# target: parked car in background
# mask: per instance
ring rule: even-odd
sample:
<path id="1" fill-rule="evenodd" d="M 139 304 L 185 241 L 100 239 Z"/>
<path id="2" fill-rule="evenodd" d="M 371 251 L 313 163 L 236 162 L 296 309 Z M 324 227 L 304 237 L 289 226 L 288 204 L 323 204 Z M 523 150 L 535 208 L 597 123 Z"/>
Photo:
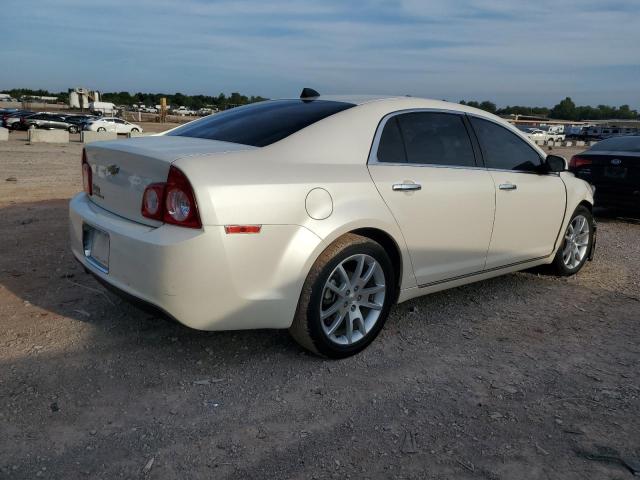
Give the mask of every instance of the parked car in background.
<path id="1" fill-rule="evenodd" d="M 600 141 L 585 151 L 573 157 L 570 161 L 569 168 L 576 176 L 590 183 L 595 186 L 595 201 L 597 206 L 630 210 L 636 212 L 640 212 L 640 135 L 631 135 L 614 137 Z"/>
<path id="2" fill-rule="evenodd" d="M 545 142 L 552 141 L 557 142 L 561 141 L 565 139 L 565 135 L 558 133 L 553 133 L 540 129 L 531 128 L 526 134 L 531 140 L 536 141 L 541 141 Z"/>
<path id="3" fill-rule="evenodd" d="M 100 117 L 94 115 L 80 114 L 73 114 L 69 115 L 66 115 L 65 118 L 66 121 L 75 125 L 78 127 L 78 131 L 84 130 L 85 125 L 90 122 L 99 119 Z"/>
<path id="4" fill-rule="evenodd" d="M 64 115 L 49 113 L 40 113 L 30 116 L 22 117 L 20 121 L 22 129 L 36 128 L 37 129 L 60 129 L 69 131 L 71 133 L 76 133 L 80 131 L 80 127 L 76 124 L 68 121 Z"/>
<path id="5" fill-rule="evenodd" d="M 0 108 L 0 119 L 5 120 L 3 119 L 7 118 L 15 112 L 19 111 L 19 109 L 15 108 Z"/>
<path id="6" fill-rule="evenodd" d="M 107 117 L 105 118 L 98 118 L 87 122 L 84 126 L 85 131 L 86 130 L 102 132 L 101 131 L 115 132 L 119 134 L 126 134 L 134 132 L 144 132 L 141 126 L 116 117 Z"/>
<path id="7" fill-rule="evenodd" d="M 171 110 L 172 115 L 185 116 L 194 116 L 198 115 L 198 112 L 183 106 Z"/>
<path id="8" fill-rule="evenodd" d="M 299 99 L 272 100 L 239 107 L 180 126 L 159 136 L 87 144 L 82 160 L 84 190 L 70 202 L 71 250 L 84 267 L 109 287 L 152 305 L 190 327 L 203 330 L 286 328 L 304 348 L 327 357 L 349 357 L 366 347 L 382 329 L 392 304 L 433 292 L 548 263 L 559 275 L 575 275 L 592 255 L 595 227 L 591 212 L 593 201 L 590 185 L 566 171 L 566 160 L 542 151 L 514 127 L 488 112 L 457 104 L 411 97 L 366 98 L 324 97 L 306 88 Z"/>
<path id="9" fill-rule="evenodd" d="M 15 130 L 14 126 L 20 124 L 20 119 L 27 116 L 33 115 L 37 113 L 29 110 L 15 110 L 17 111 L 8 112 L 1 115 L 2 123 L 2 127 L 12 130 Z"/>

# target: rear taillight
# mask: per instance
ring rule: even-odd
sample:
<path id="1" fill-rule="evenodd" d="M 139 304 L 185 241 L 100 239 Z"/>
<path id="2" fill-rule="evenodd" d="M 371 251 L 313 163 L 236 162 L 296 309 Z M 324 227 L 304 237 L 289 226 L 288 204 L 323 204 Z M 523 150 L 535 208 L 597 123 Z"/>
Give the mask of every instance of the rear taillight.
<path id="1" fill-rule="evenodd" d="M 570 161 L 569 166 L 570 169 L 574 169 L 582 167 L 591 165 L 592 164 L 592 160 L 588 158 L 582 157 L 578 155 L 572 157 Z"/>
<path id="2" fill-rule="evenodd" d="M 82 168 L 83 186 L 84 192 L 88 195 L 92 195 L 92 171 L 90 165 L 88 164 L 86 152 L 83 148 L 82 159 Z"/>
<path id="3" fill-rule="evenodd" d="M 201 228 L 201 222 L 194 193 L 190 183 L 182 171 L 171 165 L 166 183 L 155 183 L 147 186 L 144 193 L 141 211 L 143 216 L 175 225 L 191 228 Z"/>
<path id="4" fill-rule="evenodd" d="M 164 183 L 155 183 L 147 186 L 143 194 L 142 215 L 146 217 L 162 221 L 164 214 L 163 204 L 165 185 Z"/>

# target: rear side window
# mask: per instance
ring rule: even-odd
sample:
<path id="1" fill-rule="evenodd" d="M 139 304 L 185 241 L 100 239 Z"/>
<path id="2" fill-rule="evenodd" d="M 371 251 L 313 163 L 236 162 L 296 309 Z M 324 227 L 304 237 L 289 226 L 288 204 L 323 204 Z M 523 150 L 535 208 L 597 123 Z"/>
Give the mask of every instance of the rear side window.
<path id="1" fill-rule="evenodd" d="M 472 167 L 476 165 L 471 142 L 461 115 L 435 112 L 413 112 L 394 116 L 387 122 L 381 135 L 377 154 L 379 162 L 407 162 L 413 164 L 452 166 Z"/>
<path id="2" fill-rule="evenodd" d="M 479 141 L 487 168 L 522 171 L 532 171 L 541 164 L 541 159 L 537 152 L 522 139 L 507 129 L 493 122 L 475 117 L 470 117 L 471 123 Z"/>
<path id="3" fill-rule="evenodd" d="M 351 103 L 319 100 L 308 101 L 298 100 L 276 100 L 256 103 L 231 109 L 221 113 L 212 115 L 177 128 L 167 135 L 202 138 L 261 147 L 269 145 L 283 139 L 304 128 L 327 117 L 355 106 Z"/>
<path id="4" fill-rule="evenodd" d="M 394 116 L 387 121 L 380 138 L 377 154 L 378 162 L 391 163 L 406 163 L 407 161 L 405 148 L 399 127 L 397 116 Z"/>

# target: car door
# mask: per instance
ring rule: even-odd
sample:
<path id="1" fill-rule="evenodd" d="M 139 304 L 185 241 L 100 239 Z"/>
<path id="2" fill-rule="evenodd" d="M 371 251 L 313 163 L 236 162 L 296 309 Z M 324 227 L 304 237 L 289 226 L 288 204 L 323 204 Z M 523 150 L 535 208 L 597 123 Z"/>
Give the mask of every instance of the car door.
<path id="1" fill-rule="evenodd" d="M 103 118 L 101 119 L 100 119 L 98 124 L 98 128 L 103 128 L 108 132 L 115 132 L 115 125 L 112 120 L 113 119 L 107 118 Z"/>
<path id="2" fill-rule="evenodd" d="M 51 118 L 50 116 L 49 124 L 50 128 L 57 129 L 67 129 L 67 125 L 63 117 L 57 116 L 52 116 Z"/>
<path id="3" fill-rule="evenodd" d="M 122 134 L 129 133 L 129 128 L 130 128 L 126 122 L 120 119 L 116 118 L 114 119 L 113 119 L 115 126 L 115 130 L 118 134 Z"/>
<path id="4" fill-rule="evenodd" d="M 368 165 L 373 181 L 400 226 L 408 247 L 417 282 L 422 287 L 478 272 L 483 269 L 490 240 L 494 211 L 494 184 L 490 173 L 475 162 L 479 153 L 474 150 L 464 116 L 459 114 L 439 111 L 410 111 L 388 115 L 381 123 L 376 134 Z"/>
<path id="5" fill-rule="evenodd" d="M 541 258 L 550 255 L 553 251 L 564 216 L 566 203 L 566 193 L 564 184 L 558 173 L 541 173 L 542 156 L 529 143 L 503 125 L 488 119 L 470 116 L 470 122 L 479 142 L 485 164 L 494 181 L 496 209 L 493 232 L 487 258 L 486 268 L 490 269 Z"/>

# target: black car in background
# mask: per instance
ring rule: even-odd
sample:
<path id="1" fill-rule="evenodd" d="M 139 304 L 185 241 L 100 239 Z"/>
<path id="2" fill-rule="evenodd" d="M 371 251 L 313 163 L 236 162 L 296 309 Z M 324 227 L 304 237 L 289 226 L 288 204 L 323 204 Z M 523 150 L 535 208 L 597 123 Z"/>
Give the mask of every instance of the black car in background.
<path id="1" fill-rule="evenodd" d="M 18 110 L 8 113 L 2 114 L 1 119 L 2 123 L 2 127 L 12 130 L 17 129 L 22 118 L 36 114 L 37 113 L 29 110 Z"/>
<path id="2" fill-rule="evenodd" d="M 85 124 L 98 118 L 98 117 L 94 115 L 82 114 L 75 114 L 71 115 L 65 115 L 65 121 L 78 127 L 78 131 L 83 131 Z"/>
<path id="3" fill-rule="evenodd" d="M 597 143 L 587 150 L 575 156 L 570 160 L 569 169 L 578 177 L 585 180 L 595 186 L 595 206 L 621 209 L 635 213 L 640 211 L 640 135 L 628 135 L 608 138 Z"/>
<path id="4" fill-rule="evenodd" d="M 78 133 L 83 127 L 77 123 L 68 120 L 66 116 L 48 113 L 40 113 L 26 117 L 20 120 L 20 127 L 23 129 L 35 128 L 42 129 L 61 129 L 69 131 L 71 133 Z"/>

